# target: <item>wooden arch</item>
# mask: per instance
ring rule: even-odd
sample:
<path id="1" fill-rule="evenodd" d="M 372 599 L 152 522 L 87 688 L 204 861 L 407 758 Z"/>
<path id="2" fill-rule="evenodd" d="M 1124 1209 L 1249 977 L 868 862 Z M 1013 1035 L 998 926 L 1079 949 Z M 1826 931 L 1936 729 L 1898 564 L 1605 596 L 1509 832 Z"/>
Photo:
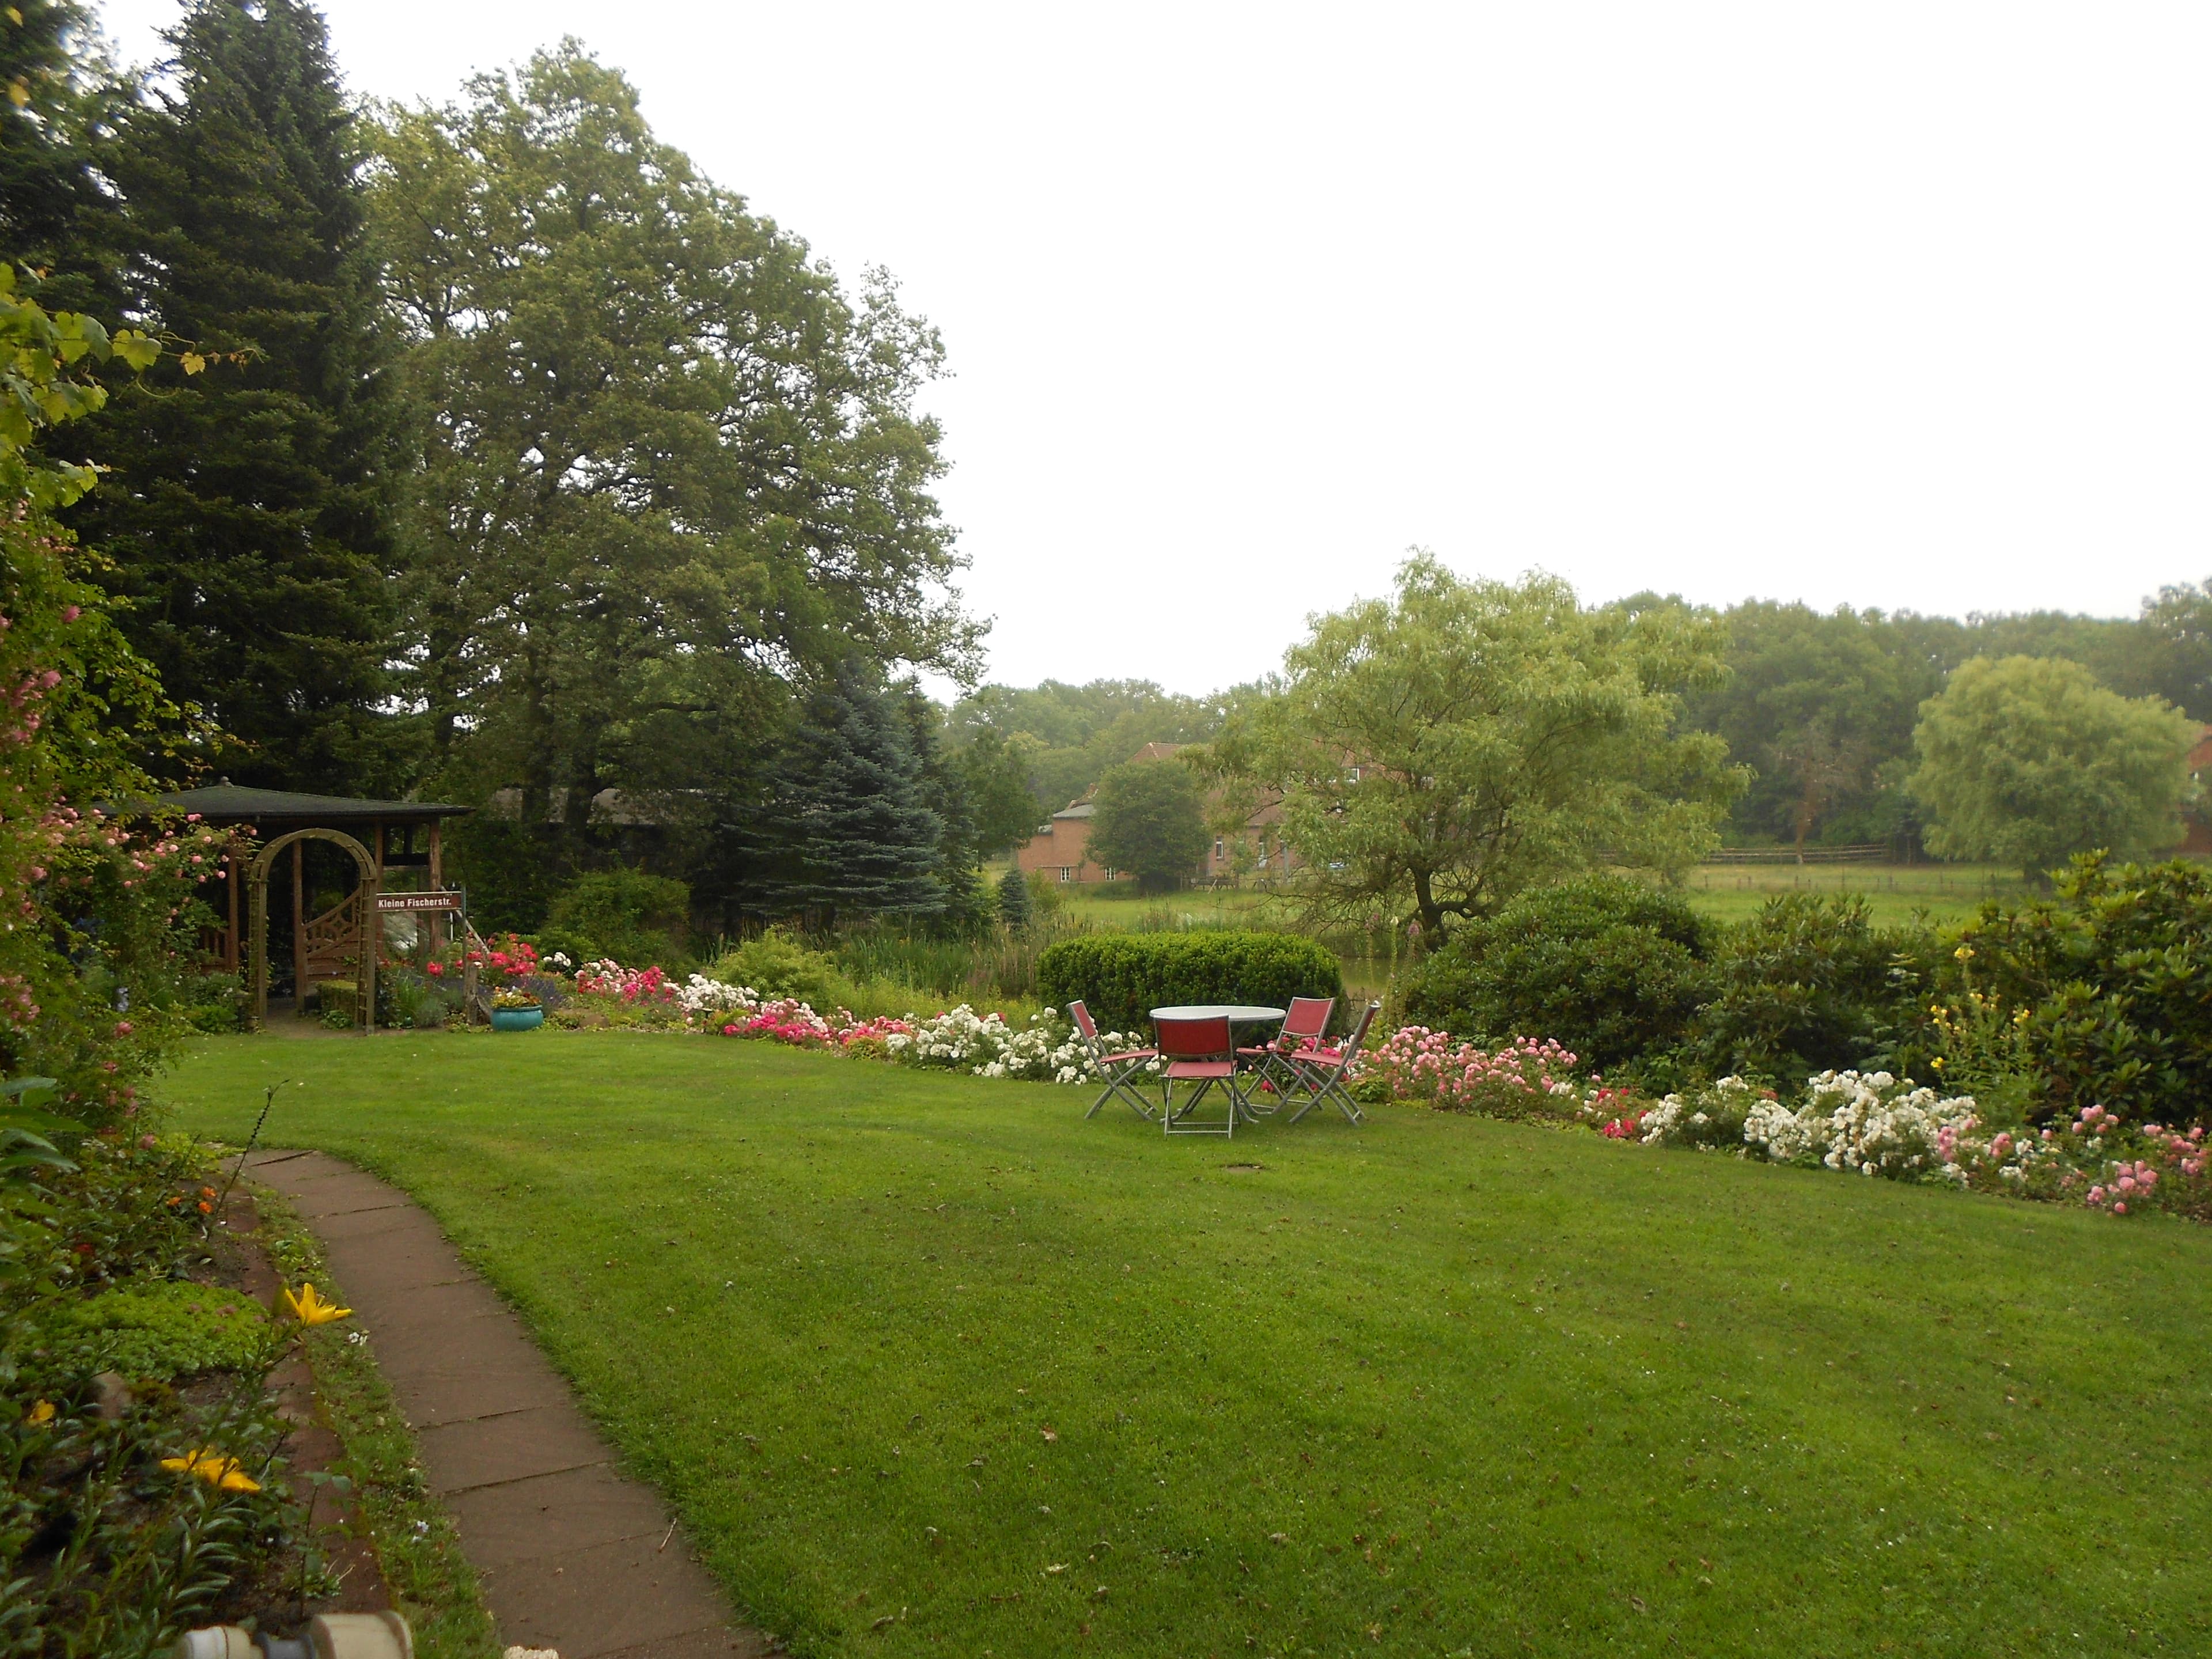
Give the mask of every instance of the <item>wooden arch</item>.
<path id="1" fill-rule="evenodd" d="M 360 882 L 354 892 L 327 913 L 307 923 L 306 934 L 312 945 L 319 942 L 326 949 L 341 948 L 347 933 L 352 937 L 356 988 L 355 1024 L 365 1031 L 374 1028 L 378 916 L 375 902 L 380 885 L 374 860 L 362 843 L 339 830 L 308 827 L 281 836 L 262 847 L 249 870 L 249 927 L 252 1021 L 256 1030 L 265 1024 L 268 995 L 266 921 L 268 878 L 278 853 L 308 838 L 334 842 L 351 854 L 359 868 Z M 310 964 L 303 960 L 295 963 L 295 984 L 303 996 Z"/>

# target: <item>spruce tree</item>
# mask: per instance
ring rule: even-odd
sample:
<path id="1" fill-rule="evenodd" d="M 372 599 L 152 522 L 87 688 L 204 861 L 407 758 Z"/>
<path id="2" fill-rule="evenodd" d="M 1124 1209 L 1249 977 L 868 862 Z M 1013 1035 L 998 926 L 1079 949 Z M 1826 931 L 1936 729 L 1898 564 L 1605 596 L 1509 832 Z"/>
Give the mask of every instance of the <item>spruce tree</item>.
<path id="1" fill-rule="evenodd" d="M 1024 872 L 1018 867 L 1006 870 L 998 884 L 999 918 L 1006 927 L 1018 933 L 1025 929 L 1030 921 L 1031 910 L 1027 880 Z"/>
<path id="2" fill-rule="evenodd" d="M 940 742 L 945 713 L 911 680 L 899 689 L 916 762 L 918 799 L 939 819 L 938 877 L 943 893 L 942 921 L 958 932 L 971 933 L 988 925 L 992 905 L 980 878 L 976 828 L 969 801 L 966 773 Z"/>
<path id="3" fill-rule="evenodd" d="M 223 763 L 238 781 L 346 793 L 397 790 L 405 769 L 390 706 L 390 482 L 396 412 L 380 379 L 387 363 L 376 266 L 368 245 L 357 136 L 318 14 L 293 0 L 198 0 L 170 34 L 174 89 L 131 112 L 113 146 L 112 174 L 123 196 L 137 313 L 205 354 L 248 353 L 194 374 L 189 355 L 119 393 L 88 428 L 87 456 L 114 470 L 74 517 L 80 536 L 110 558 L 125 629 L 177 699 L 198 704 L 245 747 Z"/>
<path id="4" fill-rule="evenodd" d="M 130 99 L 130 84 L 107 63 L 88 12 L 75 0 L 20 0 L 0 27 L 0 258 L 33 273 L 27 289 L 49 309 L 73 309 L 115 321 L 123 309 L 117 218 L 112 198 L 100 181 L 113 121 Z"/>
<path id="5" fill-rule="evenodd" d="M 924 802 L 921 769 L 900 694 L 885 690 L 873 669 L 857 659 L 848 659 L 813 691 L 785 750 L 786 765 L 765 826 L 764 867 L 757 889 L 765 908 L 777 916 L 807 912 L 824 924 L 854 915 L 928 915 L 943 911 L 945 895 L 938 877 L 943 823 Z"/>

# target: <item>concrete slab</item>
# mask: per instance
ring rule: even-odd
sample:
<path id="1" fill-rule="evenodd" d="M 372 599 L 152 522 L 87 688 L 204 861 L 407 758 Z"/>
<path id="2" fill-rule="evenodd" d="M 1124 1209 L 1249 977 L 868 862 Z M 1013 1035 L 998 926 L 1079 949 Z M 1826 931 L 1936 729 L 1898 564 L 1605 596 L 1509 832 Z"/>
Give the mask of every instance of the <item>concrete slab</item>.
<path id="1" fill-rule="evenodd" d="M 404 1326 L 389 1331 L 364 1317 L 362 1323 L 380 1368 L 404 1405 L 413 1379 L 465 1375 L 479 1364 L 496 1364 L 498 1369 L 510 1370 L 523 1369 L 519 1358 L 529 1346 L 513 1329 L 514 1316 L 504 1310 L 483 1316 L 470 1322 L 488 1328 L 465 1362 L 457 1360 L 453 1347 L 462 1334 L 457 1326 L 443 1329 Z M 492 1360 L 495 1342 L 502 1358 Z M 339 1285 L 344 1284 L 345 1269 L 338 1270 Z"/>
<path id="2" fill-rule="evenodd" d="M 657 1544 L 665 1533 L 668 1520 L 654 1498 L 603 1464 L 555 1473 L 504 1486 L 453 1493 L 447 1501 L 469 1559 L 481 1567 L 497 1567 L 548 1554 L 557 1554 L 627 1539 L 648 1538 Z"/>
<path id="3" fill-rule="evenodd" d="M 563 1401 L 559 1405 L 471 1419 L 418 1429 L 416 1435 L 426 1483 L 434 1492 L 444 1495 L 611 1462 L 611 1453 L 573 1406 Z"/>
<path id="4" fill-rule="evenodd" d="M 612 1455 L 511 1310 L 463 1262 L 428 1217 L 396 1189 L 323 1154 L 268 1151 L 249 1161 L 252 1176 L 285 1195 L 322 1240 L 336 1284 L 324 1287 L 355 1310 L 379 1364 L 416 1432 L 426 1480 L 455 1516 L 464 1549 L 478 1569 L 501 1643 L 556 1648 L 565 1659 L 763 1659 L 772 1651 L 759 1633 L 738 1626 L 714 1581 L 691 1556 L 657 1495 L 612 1468 Z"/>
<path id="5" fill-rule="evenodd" d="M 434 1234 L 434 1225 L 427 1216 L 407 1205 L 380 1205 L 335 1212 L 327 1212 L 312 1216 L 302 1214 L 326 1245 L 342 1241 L 408 1238 L 426 1239 Z"/>
<path id="6" fill-rule="evenodd" d="M 571 1398 L 566 1385 L 550 1368 L 541 1365 L 525 1369 L 481 1369 L 422 1374 L 410 1377 L 404 1388 L 394 1385 L 404 1414 L 410 1425 L 420 1429 L 565 1403 Z"/>
<path id="7" fill-rule="evenodd" d="M 656 1653 L 678 1638 L 714 1630 L 720 1621 L 701 1614 L 712 1583 L 677 1543 L 660 1552 L 658 1538 L 639 1537 L 516 1562 L 479 1572 L 489 1595 L 523 1609 L 511 1634 L 502 1620 L 502 1637 L 520 1643 L 556 1646 L 563 1659 L 589 1659 L 627 1647 L 648 1646 Z M 563 1640 L 551 1637 L 556 1629 L 568 1632 Z"/>
<path id="8" fill-rule="evenodd" d="M 599 1656 L 596 1659 L 766 1659 L 781 1650 L 771 1650 L 757 1633 L 707 1630 L 662 1642 L 628 1646 Z"/>
<path id="9" fill-rule="evenodd" d="M 509 1308 L 484 1282 L 472 1275 L 436 1285 L 403 1290 L 382 1282 L 386 1266 L 380 1252 L 374 1252 L 374 1270 L 379 1284 L 356 1293 L 354 1306 L 374 1334 L 387 1339 L 401 1332 L 441 1329 L 456 1331 L 482 1320 L 509 1317 Z M 357 1267 L 352 1275 L 357 1280 L 362 1275 Z"/>

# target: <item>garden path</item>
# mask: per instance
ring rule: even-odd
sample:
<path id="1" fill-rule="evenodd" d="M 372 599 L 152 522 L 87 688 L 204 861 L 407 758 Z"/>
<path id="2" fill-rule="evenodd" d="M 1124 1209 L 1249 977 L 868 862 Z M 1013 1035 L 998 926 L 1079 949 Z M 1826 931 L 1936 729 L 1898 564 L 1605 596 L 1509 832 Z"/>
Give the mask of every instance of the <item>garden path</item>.
<path id="1" fill-rule="evenodd" d="M 512 1311 L 460 1259 L 428 1215 L 394 1187 L 322 1153 L 271 1150 L 255 1154 L 247 1166 L 256 1178 L 284 1196 L 319 1238 L 343 1299 L 372 1339 L 380 1367 L 416 1435 L 425 1482 L 452 1514 L 503 1642 L 556 1650 L 565 1659 L 758 1659 L 772 1651 L 758 1634 L 737 1626 L 719 1589 L 691 1554 L 658 1497 L 613 1468 L 613 1455 Z"/>

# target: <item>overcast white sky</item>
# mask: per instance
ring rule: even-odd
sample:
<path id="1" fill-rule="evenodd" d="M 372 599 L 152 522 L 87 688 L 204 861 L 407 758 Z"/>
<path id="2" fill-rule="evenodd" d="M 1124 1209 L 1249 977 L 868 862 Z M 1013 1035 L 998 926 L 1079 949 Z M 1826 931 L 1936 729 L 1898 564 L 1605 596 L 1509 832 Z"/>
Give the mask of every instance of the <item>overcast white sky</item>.
<path id="1" fill-rule="evenodd" d="M 1422 543 L 1468 574 L 1553 569 L 1597 599 L 1651 586 L 1719 604 L 1751 595 L 1937 611 L 2054 607 L 2119 615 L 2160 584 L 2212 574 L 2212 9 L 2199 4 L 1462 4 L 1334 6 L 677 3 L 672 0 L 330 0 L 325 11 L 352 86 L 380 97 L 447 99 L 464 78 L 571 33 L 638 83 L 658 131 L 848 275 L 879 262 L 945 335 L 955 377 L 932 393 L 956 467 L 942 493 L 969 557 L 971 606 L 991 617 L 994 678 L 1144 677 L 1196 692 L 1270 669 L 1310 611 L 1383 590 L 1402 549 Z M 150 58 L 174 0 L 106 0 L 107 28 L 128 58 Z"/>

